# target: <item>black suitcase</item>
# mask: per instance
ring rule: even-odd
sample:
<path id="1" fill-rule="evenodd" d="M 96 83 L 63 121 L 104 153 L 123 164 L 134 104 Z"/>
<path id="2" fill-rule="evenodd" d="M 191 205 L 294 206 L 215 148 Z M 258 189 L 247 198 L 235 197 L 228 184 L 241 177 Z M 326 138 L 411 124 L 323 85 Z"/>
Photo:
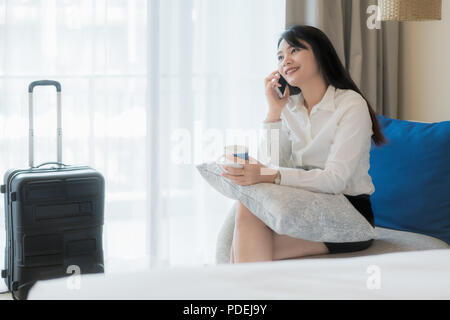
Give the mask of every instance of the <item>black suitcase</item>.
<path id="1" fill-rule="evenodd" d="M 62 162 L 61 97 L 61 87 L 58 82 L 49 80 L 31 82 L 29 89 L 29 116 L 30 120 L 29 143 L 29 169 L 11 169 L 6 172 L 1 190 L 5 199 L 5 225 L 6 231 L 5 268 L 1 273 L 14 299 L 26 299 L 29 290 L 36 281 L 61 277 L 71 275 L 74 269 L 83 274 L 104 272 L 102 240 L 102 234 L 104 218 L 104 178 L 99 172 L 87 166 L 66 166 Z M 47 162 L 36 167 L 33 163 L 33 88 L 42 85 L 56 86 L 57 95 L 57 162 Z"/>

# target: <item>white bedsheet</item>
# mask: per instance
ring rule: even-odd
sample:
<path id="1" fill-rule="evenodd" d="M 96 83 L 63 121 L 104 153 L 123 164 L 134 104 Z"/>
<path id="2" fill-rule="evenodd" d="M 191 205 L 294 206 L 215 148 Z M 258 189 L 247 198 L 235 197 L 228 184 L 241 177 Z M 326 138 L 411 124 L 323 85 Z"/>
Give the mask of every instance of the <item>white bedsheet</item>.
<path id="1" fill-rule="evenodd" d="M 402 252 L 359 257 L 326 259 L 297 259 L 269 262 L 250 263 L 230 265 L 218 265 L 191 267 L 176 267 L 155 269 L 129 274 L 81 275 L 78 290 L 75 278 L 66 278 L 39 282 L 30 290 L 29 299 L 159 299 L 175 300 L 186 299 L 192 300 L 265 299 L 271 300 L 286 299 L 402 299 L 450 299 L 450 249 L 433 250 Z"/>

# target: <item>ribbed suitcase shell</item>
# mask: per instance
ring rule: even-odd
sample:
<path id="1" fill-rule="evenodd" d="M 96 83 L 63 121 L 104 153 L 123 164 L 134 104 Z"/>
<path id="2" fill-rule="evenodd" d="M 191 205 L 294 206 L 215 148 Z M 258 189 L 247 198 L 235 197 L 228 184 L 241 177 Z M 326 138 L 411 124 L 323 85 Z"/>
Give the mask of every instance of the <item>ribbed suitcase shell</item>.
<path id="1" fill-rule="evenodd" d="M 103 272 L 102 230 L 104 221 L 104 178 L 100 173 L 89 167 L 65 167 L 63 168 L 10 170 L 4 176 L 5 208 L 5 223 L 7 238 L 5 257 L 5 269 L 2 274 L 5 278 L 6 283 L 14 298 L 25 299 L 29 290 L 36 280 L 49 279 L 68 275 L 68 267 L 74 265 L 78 267 L 82 274 Z"/>

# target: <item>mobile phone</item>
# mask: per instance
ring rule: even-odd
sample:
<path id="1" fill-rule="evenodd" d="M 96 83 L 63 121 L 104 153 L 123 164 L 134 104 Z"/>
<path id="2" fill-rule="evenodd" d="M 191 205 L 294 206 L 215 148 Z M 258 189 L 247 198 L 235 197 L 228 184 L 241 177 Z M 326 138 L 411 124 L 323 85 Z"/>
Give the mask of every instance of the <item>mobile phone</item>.
<path id="1" fill-rule="evenodd" d="M 289 89 L 289 94 L 290 96 L 297 95 L 301 93 L 301 89 L 298 87 L 293 86 L 289 85 L 283 76 L 280 75 L 280 80 L 279 78 L 278 82 L 281 86 L 282 87 L 277 87 L 275 88 L 278 95 L 280 99 L 282 99 L 284 94 L 285 89 L 288 85 Z"/>
<path id="2" fill-rule="evenodd" d="M 282 75 L 280 75 L 278 82 L 281 86 L 282 87 L 277 87 L 275 88 L 277 92 L 280 99 L 284 98 L 283 97 L 286 86 L 288 85 L 286 80 L 284 79 Z"/>

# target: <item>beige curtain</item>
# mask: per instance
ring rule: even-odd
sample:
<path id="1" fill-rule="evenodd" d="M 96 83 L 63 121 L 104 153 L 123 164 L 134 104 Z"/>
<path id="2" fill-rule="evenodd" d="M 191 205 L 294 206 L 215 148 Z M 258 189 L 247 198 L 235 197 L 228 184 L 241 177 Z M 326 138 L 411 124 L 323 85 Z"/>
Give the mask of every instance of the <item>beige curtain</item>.
<path id="1" fill-rule="evenodd" d="M 369 101 L 376 112 L 391 118 L 398 118 L 398 90 L 399 26 L 398 22 L 379 22 L 379 28 L 374 27 L 374 5 L 377 5 L 377 0 L 286 0 L 286 27 L 295 24 L 305 24 L 314 26 L 320 29 L 329 37 L 336 49 L 341 60 L 362 92 Z"/>

